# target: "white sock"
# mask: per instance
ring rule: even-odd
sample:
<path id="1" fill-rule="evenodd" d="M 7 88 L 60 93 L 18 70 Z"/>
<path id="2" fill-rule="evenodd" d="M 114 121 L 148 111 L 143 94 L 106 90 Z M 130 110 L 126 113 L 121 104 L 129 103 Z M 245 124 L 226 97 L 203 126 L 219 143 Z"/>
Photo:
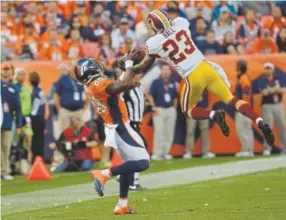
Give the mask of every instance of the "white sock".
<path id="1" fill-rule="evenodd" d="M 213 119 L 215 113 L 216 112 L 212 110 L 210 113 L 209 118 L 212 119 Z"/>
<path id="2" fill-rule="evenodd" d="M 126 207 L 128 205 L 128 201 L 127 198 L 123 199 L 119 198 L 118 204 L 122 207 Z"/>
<path id="3" fill-rule="evenodd" d="M 134 173 L 134 185 L 138 185 L 139 183 L 139 173 Z"/>
<path id="4" fill-rule="evenodd" d="M 110 169 L 105 169 L 100 172 L 105 176 L 110 177 Z"/>
<path id="5" fill-rule="evenodd" d="M 256 124 L 258 125 L 260 121 L 263 121 L 263 119 L 259 117 L 259 118 L 256 119 Z"/>

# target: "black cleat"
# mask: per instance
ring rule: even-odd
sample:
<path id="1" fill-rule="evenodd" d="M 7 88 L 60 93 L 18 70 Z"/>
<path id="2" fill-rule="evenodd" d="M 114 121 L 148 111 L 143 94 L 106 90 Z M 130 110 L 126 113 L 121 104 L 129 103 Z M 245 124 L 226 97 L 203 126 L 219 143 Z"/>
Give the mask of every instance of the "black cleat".
<path id="1" fill-rule="evenodd" d="M 222 110 L 216 110 L 213 119 L 219 126 L 223 134 L 228 137 L 230 133 L 230 129 L 228 125 L 226 123 L 225 116 L 225 112 Z"/>
<path id="2" fill-rule="evenodd" d="M 263 133 L 263 134 L 268 145 L 272 146 L 274 142 L 274 140 L 275 138 L 273 133 L 269 125 L 264 123 L 263 121 L 259 121 L 258 126 Z"/>
<path id="3" fill-rule="evenodd" d="M 148 189 L 145 187 L 143 187 L 139 184 L 135 184 L 137 185 L 130 185 L 129 188 L 130 191 L 143 191 Z"/>

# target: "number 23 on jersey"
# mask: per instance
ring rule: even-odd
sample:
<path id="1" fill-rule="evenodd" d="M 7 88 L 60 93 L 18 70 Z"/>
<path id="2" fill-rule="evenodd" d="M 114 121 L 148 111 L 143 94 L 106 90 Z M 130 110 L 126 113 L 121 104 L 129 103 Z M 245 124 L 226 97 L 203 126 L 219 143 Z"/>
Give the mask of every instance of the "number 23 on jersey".
<path id="1" fill-rule="evenodd" d="M 169 57 L 176 65 L 183 61 L 188 57 L 186 56 L 191 54 L 195 51 L 195 47 L 192 41 L 185 30 L 181 30 L 175 34 L 175 39 L 169 39 L 165 41 L 163 45 L 163 49 L 165 52 L 169 52 Z"/>

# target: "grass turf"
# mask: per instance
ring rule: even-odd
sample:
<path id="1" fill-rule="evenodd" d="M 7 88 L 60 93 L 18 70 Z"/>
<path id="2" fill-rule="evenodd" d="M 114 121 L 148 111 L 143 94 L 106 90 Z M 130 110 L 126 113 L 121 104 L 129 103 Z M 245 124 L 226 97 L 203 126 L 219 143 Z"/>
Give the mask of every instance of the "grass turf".
<path id="1" fill-rule="evenodd" d="M 17 176 L 14 180 L 10 181 L 1 181 L 1 195 L 3 196 L 8 195 L 25 192 L 36 191 L 46 189 L 50 189 L 62 187 L 90 182 L 90 175 L 87 174 L 87 172 L 71 172 L 67 173 L 57 173 L 53 174 L 53 179 L 49 181 L 27 181 L 25 176 Z M 250 158 L 244 158 L 228 157 L 225 156 L 212 159 L 208 159 L 194 158 L 191 160 L 187 160 L 177 159 L 165 161 L 152 161 L 150 167 L 147 171 L 143 172 L 143 174 L 163 171 L 180 169 L 193 167 L 210 165 L 249 159 Z M 256 159 L 264 157 L 262 156 L 257 156 L 250 159 Z"/>
<path id="2" fill-rule="evenodd" d="M 112 197 L 62 206 L 9 215 L 2 218 L 4 220 L 24 220 L 65 219 L 127 219 L 170 219 L 215 220 L 281 220 L 286 219 L 286 168 L 282 168 L 269 171 L 221 179 L 202 182 L 198 183 L 151 190 L 131 194 L 131 202 L 139 214 L 128 216 L 114 216 L 112 212 L 114 206 L 117 201 L 117 197 Z"/>

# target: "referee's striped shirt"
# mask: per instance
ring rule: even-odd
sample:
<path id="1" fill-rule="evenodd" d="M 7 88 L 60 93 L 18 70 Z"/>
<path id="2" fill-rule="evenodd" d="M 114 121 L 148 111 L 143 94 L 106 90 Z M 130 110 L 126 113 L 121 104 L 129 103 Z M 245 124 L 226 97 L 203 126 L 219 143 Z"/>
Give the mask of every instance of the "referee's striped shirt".
<path id="1" fill-rule="evenodd" d="M 135 122 L 141 122 L 143 117 L 144 109 L 145 102 L 144 91 L 141 85 L 138 86 L 133 88 L 124 93 L 124 99 L 127 107 L 129 118 L 130 121 Z"/>

